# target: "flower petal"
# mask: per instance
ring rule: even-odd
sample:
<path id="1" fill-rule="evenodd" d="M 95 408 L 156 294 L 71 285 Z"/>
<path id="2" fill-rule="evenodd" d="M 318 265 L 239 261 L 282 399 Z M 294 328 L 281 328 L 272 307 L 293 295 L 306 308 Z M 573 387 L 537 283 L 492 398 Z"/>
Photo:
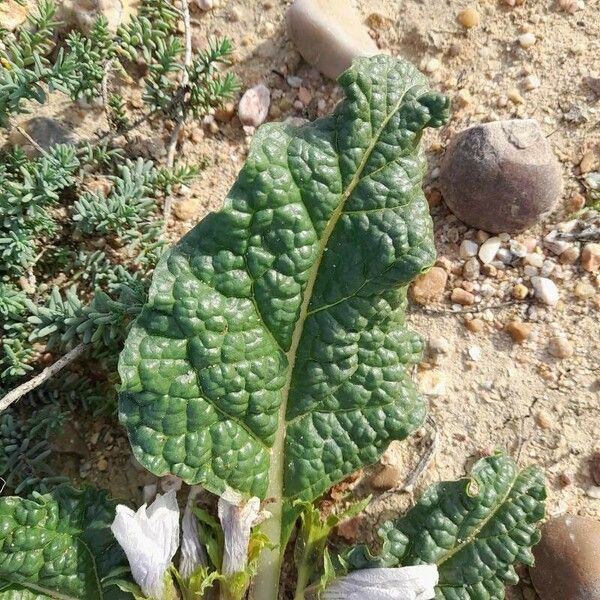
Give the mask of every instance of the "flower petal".
<path id="1" fill-rule="evenodd" d="M 181 555 L 179 565 L 180 574 L 187 580 L 199 567 L 208 565 L 206 552 L 200 540 L 197 522 L 196 518 L 193 513 L 193 509 L 196 498 L 203 489 L 199 486 L 191 486 L 182 521 Z"/>
<path id="2" fill-rule="evenodd" d="M 218 514 L 224 534 L 224 551 L 222 572 L 225 576 L 244 571 L 248 561 L 248 547 L 250 538 L 251 528 L 259 514 L 260 508 L 260 501 L 256 496 L 246 501 L 227 493 L 219 498 L 218 507 Z"/>
<path id="3" fill-rule="evenodd" d="M 111 530 L 127 556 L 133 577 L 146 596 L 160 600 L 164 597 L 164 576 L 179 545 L 179 512 L 175 491 L 158 497 L 148 509 L 145 504 L 134 513 L 129 507 L 117 505 L 115 518 L 111 526 Z"/>
<path id="4" fill-rule="evenodd" d="M 399 568 L 378 568 L 358 570 L 337 579 L 325 590 L 323 596 L 325 600 L 429 600 L 435 597 L 435 587 L 438 582 L 438 571 L 436 565 L 419 565 Z"/>

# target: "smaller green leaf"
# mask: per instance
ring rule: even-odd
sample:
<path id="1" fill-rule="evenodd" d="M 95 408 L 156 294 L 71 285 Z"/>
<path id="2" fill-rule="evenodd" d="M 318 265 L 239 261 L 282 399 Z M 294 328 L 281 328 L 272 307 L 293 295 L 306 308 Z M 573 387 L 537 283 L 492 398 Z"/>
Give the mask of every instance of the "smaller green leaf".
<path id="1" fill-rule="evenodd" d="M 217 571 L 221 571 L 224 544 L 223 533 L 219 522 L 206 510 L 196 507 L 194 510 L 194 514 L 198 520 L 198 526 L 200 533 L 200 538 L 206 549 L 209 559 L 213 566 Z"/>
<path id="2" fill-rule="evenodd" d="M 104 577 L 127 565 L 125 556 L 112 534 L 110 527 L 114 514 L 115 502 L 107 498 L 107 493 L 91 489 L 79 491 L 67 486 L 59 486 L 51 494 L 43 495 L 35 493 L 28 499 L 17 497 L 7 497 L 0 499 L 0 581 L 9 586 L 0 592 L 2 600 L 57 598 L 71 600 L 105 600 L 105 588 Z M 111 600 L 130 598 L 130 594 L 121 594 L 116 590 L 110 594 Z"/>
<path id="3" fill-rule="evenodd" d="M 503 600 L 505 596 L 505 585 L 514 585 L 519 581 L 513 566 L 517 563 L 532 564 L 533 558 L 531 547 L 539 541 L 540 535 L 536 525 L 544 516 L 546 492 L 542 473 L 534 466 L 520 471 L 515 463 L 504 453 L 481 459 L 474 467 L 470 479 L 438 483 L 429 488 L 410 511 L 402 518 L 385 524 L 379 532 L 383 540 L 382 552 L 374 557 L 364 545 L 354 548 L 342 557 L 349 570 L 373 567 L 388 567 L 424 564 L 436 564 L 439 570 L 440 580 L 436 592 L 436 600 Z"/>

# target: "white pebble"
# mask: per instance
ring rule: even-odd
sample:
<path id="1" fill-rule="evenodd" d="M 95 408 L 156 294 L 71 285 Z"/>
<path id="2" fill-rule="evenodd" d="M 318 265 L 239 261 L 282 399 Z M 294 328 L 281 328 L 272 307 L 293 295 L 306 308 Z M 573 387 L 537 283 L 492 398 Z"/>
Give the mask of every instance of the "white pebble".
<path id="1" fill-rule="evenodd" d="M 527 254 L 524 261 L 526 265 L 529 265 L 540 269 L 543 265 L 544 259 L 543 255 L 535 253 Z"/>
<path id="2" fill-rule="evenodd" d="M 477 255 L 479 248 L 478 244 L 474 241 L 470 240 L 462 240 L 459 251 L 460 257 L 464 259 L 474 257 Z"/>
<path id="3" fill-rule="evenodd" d="M 524 87 L 526 91 L 530 91 L 539 88 L 541 85 L 541 81 L 537 75 L 532 74 L 528 76 L 524 79 Z"/>
<path id="4" fill-rule="evenodd" d="M 600 486 L 590 486 L 586 492 L 587 496 L 593 499 L 599 499 L 600 501 Z"/>
<path id="5" fill-rule="evenodd" d="M 238 108 L 238 116 L 242 124 L 249 127 L 257 127 L 264 122 L 268 114 L 270 102 L 270 90 L 263 84 L 259 84 L 247 90 L 240 100 Z"/>
<path id="6" fill-rule="evenodd" d="M 515 240 L 511 240 L 510 245 L 510 250 L 514 256 L 521 258 L 525 257 L 527 254 L 527 247 L 523 244 Z"/>
<path id="7" fill-rule="evenodd" d="M 557 264 L 550 260 L 545 260 L 540 271 L 540 274 L 544 277 L 546 277 L 552 273 L 555 269 L 556 265 Z"/>
<path id="8" fill-rule="evenodd" d="M 531 283 L 534 289 L 536 297 L 549 306 L 553 306 L 557 304 L 560 298 L 559 290 L 553 281 L 544 277 L 535 276 L 531 278 Z"/>
<path id="9" fill-rule="evenodd" d="M 523 48 L 530 48 L 535 44 L 537 40 L 535 34 L 528 32 L 523 34 L 518 37 L 518 41 L 519 45 Z"/>
<path id="10" fill-rule="evenodd" d="M 558 231 L 554 230 L 548 234 L 544 237 L 543 244 L 546 247 L 552 252 L 557 255 L 561 254 L 571 245 L 564 240 L 562 240 L 558 237 L 559 235 Z"/>
<path id="11" fill-rule="evenodd" d="M 527 276 L 531 277 L 535 276 L 539 274 L 539 269 L 536 267 L 530 265 L 526 265 L 523 270 L 524 274 Z"/>
<path id="12" fill-rule="evenodd" d="M 509 264 L 512 260 L 513 256 L 510 250 L 506 248 L 500 248 L 496 254 L 496 258 L 502 262 L 504 264 Z"/>
<path id="13" fill-rule="evenodd" d="M 495 258 L 498 251 L 501 245 L 501 240 L 497 237 L 493 237 L 488 239 L 484 242 L 480 248 L 478 253 L 479 257 L 483 264 L 487 264 L 492 262 Z"/>
<path id="14" fill-rule="evenodd" d="M 213 0 L 195 0 L 195 4 L 203 11 L 207 11 L 211 10 L 214 6 L 214 4 Z"/>
<path id="15" fill-rule="evenodd" d="M 467 351 L 469 358 L 473 361 L 477 361 L 481 358 L 482 352 L 481 348 L 478 346 L 470 346 Z"/>
<path id="16" fill-rule="evenodd" d="M 301 77 L 295 76 L 288 76 L 287 79 L 287 83 L 293 88 L 299 88 L 301 87 L 303 83 L 303 79 Z"/>

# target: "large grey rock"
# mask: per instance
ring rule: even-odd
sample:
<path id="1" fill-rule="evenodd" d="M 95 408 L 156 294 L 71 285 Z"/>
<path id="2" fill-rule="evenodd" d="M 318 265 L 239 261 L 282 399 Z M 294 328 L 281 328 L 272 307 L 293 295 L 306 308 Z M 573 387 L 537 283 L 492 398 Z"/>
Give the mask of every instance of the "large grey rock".
<path id="1" fill-rule="evenodd" d="M 542 600 L 600 600 L 600 522 L 586 517 L 567 515 L 552 519 L 543 526 L 541 543 L 534 547 L 535 565 L 530 571 L 532 581 Z"/>
<path id="2" fill-rule="evenodd" d="M 295 0 L 288 11 L 287 18 L 289 34 L 299 52 L 305 60 L 327 76 L 334 79 L 351 65 L 353 59 L 359 56 L 371 56 L 379 53 L 377 46 L 347 0 Z"/>
<path id="3" fill-rule="evenodd" d="M 47 117 L 34 117 L 19 124 L 21 129 L 27 133 L 42 149 L 46 150 L 57 144 L 75 144 L 78 140 L 77 136 L 64 125 L 58 121 Z M 18 145 L 22 147 L 30 157 L 35 156 L 39 152 L 31 143 L 16 127 L 11 131 L 10 138 L 11 145 Z"/>
<path id="4" fill-rule="evenodd" d="M 554 208 L 562 190 L 561 168 L 536 120 L 517 120 L 491 122 L 473 126 L 455 135 L 445 153 L 440 172 L 440 186 L 445 202 L 456 216 L 470 226 L 494 233 L 523 231 L 545 217 Z"/>

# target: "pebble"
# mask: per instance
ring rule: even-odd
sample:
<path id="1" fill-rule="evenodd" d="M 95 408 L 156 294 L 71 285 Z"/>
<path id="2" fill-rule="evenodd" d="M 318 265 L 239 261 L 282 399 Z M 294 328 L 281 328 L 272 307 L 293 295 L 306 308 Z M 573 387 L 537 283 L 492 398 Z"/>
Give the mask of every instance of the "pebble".
<path id="1" fill-rule="evenodd" d="M 514 286 L 511 291 L 512 297 L 519 300 L 524 300 L 528 296 L 529 290 L 524 284 L 519 283 Z"/>
<path id="2" fill-rule="evenodd" d="M 545 236 L 543 240 L 543 245 L 550 250 L 553 254 L 559 255 L 567 249 L 571 245 L 564 240 L 560 239 L 558 230 L 553 230 Z"/>
<path id="3" fill-rule="evenodd" d="M 467 7 L 459 12 L 457 16 L 457 21 L 464 27 L 468 29 L 476 27 L 480 24 L 481 20 L 479 13 L 475 7 Z"/>
<path id="4" fill-rule="evenodd" d="M 597 500 L 600 500 L 600 486 L 590 486 L 586 491 L 586 495 L 590 498 Z"/>
<path id="5" fill-rule="evenodd" d="M 600 267 L 600 243 L 596 243 L 590 242 L 585 245 L 581 253 L 581 264 L 583 269 L 589 272 L 595 273 Z"/>
<path id="6" fill-rule="evenodd" d="M 535 292 L 535 296 L 542 302 L 550 306 L 553 306 L 557 304 L 560 298 L 559 290 L 553 281 L 544 277 L 535 276 L 530 279 Z"/>
<path id="7" fill-rule="evenodd" d="M 581 174 L 587 173 L 593 170 L 596 160 L 595 155 L 593 151 L 587 151 L 583 156 L 579 164 L 579 169 Z"/>
<path id="8" fill-rule="evenodd" d="M 205 11 L 213 10 L 214 4 L 213 0 L 193 0 L 195 4 L 200 10 Z"/>
<path id="9" fill-rule="evenodd" d="M 200 207 L 196 199 L 189 197 L 173 203 L 173 212 L 176 218 L 181 221 L 189 221 L 197 217 L 200 211 Z"/>
<path id="10" fill-rule="evenodd" d="M 576 284 L 574 289 L 574 293 L 578 298 L 583 299 L 589 299 L 595 295 L 595 288 L 587 282 L 581 281 Z"/>
<path id="11" fill-rule="evenodd" d="M 541 541 L 533 549 L 535 560 L 535 567 L 530 568 L 531 579 L 541 600 L 589 600 L 600 598 L 600 533 L 600 522 L 589 517 L 570 515 L 550 519 L 543 527 Z"/>
<path id="12" fill-rule="evenodd" d="M 571 265 L 575 263 L 578 259 L 580 255 L 580 249 L 576 246 L 570 246 L 564 250 L 559 256 L 559 260 L 562 264 Z"/>
<path id="13" fill-rule="evenodd" d="M 506 327 L 506 331 L 510 334 L 514 342 L 521 344 L 525 342 L 529 337 L 531 333 L 533 326 L 529 323 L 525 323 L 518 321 L 511 321 Z"/>
<path id="14" fill-rule="evenodd" d="M 378 472 L 371 478 L 370 483 L 372 488 L 380 490 L 389 490 L 398 486 L 401 480 L 402 472 L 399 466 L 395 464 L 384 464 Z"/>
<path id="15" fill-rule="evenodd" d="M 448 277 L 446 271 L 440 267 L 432 267 L 429 271 L 419 276 L 413 283 L 411 287 L 411 292 L 413 300 L 419 304 L 424 305 L 441 300 L 444 292 Z"/>
<path id="16" fill-rule="evenodd" d="M 466 259 L 477 256 L 478 251 L 480 246 L 474 241 L 470 240 L 462 240 L 459 250 L 459 254 L 461 258 Z"/>
<path id="17" fill-rule="evenodd" d="M 480 265 L 478 260 L 473 257 L 466 261 L 463 267 L 462 273 L 464 278 L 470 281 L 473 281 L 478 279 L 480 275 Z"/>
<path id="18" fill-rule="evenodd" d="M 526 91 L 531 91 L 540 87 L 541 85 L 541 81 L 537 75 L 532 74 L 525 77 L 523 82 L 523 86 Z"/>
<path id="19" fill-rule="evenodd" d="M 540 269 L 543 265 L 544 259 L 543 255 L 535 253 L 531 253 L 526 256 L 524 262 L 526 264 Z"/>
<path id="20" fill-rule="evenodd" d="M 484 242 L 480 248 L 478 254 L 479 258 L 483 264 L 487 264 L 492 262 L 495 258 L 498 251 L 501 245 L 501 241 L 499 237 L 491 237 Z"/>
<path id="21" fill-rule="evenodd" d="M 505 248 L 499 248 L 496 255 L 496 259 L 503 263 L 503 264 L 507 265 L 511 263 L 513 259 L 513 256 L 509 249 Z"/>
<path id="22" fill-rule="evenodd" d="M 474 294 L 463 289 L 458 287 L 453 289 L 451 296 L 451 302 L 459 304 L 465 306 L 474 304 L 475 300 Z"/>
<path id="23" fill-rule="evenodd" d="M 475 318 L 470 320 L 465 320 L 465 325 L 467 329 L 473 333 L 480 333 L 484 330 L 485 324 L 483 320 L 479 318 Z"/>
<path id="24" fill-rule="evenodd" d="M 255 128 L 264 122 L 268 114 L 270 102 L 270 90 L 263 84 L 259 84 L 245 91 L 240 101 L 238 107 L 238 116 L 243 126 Z"/>
<path id="25" fill-rule="evenodd" d="M 359 56 L 371 56 L 379 53 L 379 49 L 361 21 L 360 17 L 348 4 L 346 0 L 295 0 L 287 12 L 287 19 L 289 34 L 298 51 L 306 61 L 328 77 L 335 79 L 351 65 L 353 59 Z"/>
<path id="26" fill-rule="evenodd" d="M 525 257 L 528 251 L 526 245 L 515 240 L 511 240 L 509 245 L 511 253 L 516 257 L 521 258 Z"/>
<path id="27" fill-rule="evenodd" d="M 559 4 L 562 10 L 571 14 L 573 14 L 576 12 L 585 8 L 585 3 L 581 0 L 560 0 Z"/>
<path id="28" fill-rule="evenodd" d="M 572 343 L 564 336 L 560 335 L 550 338 L 548 344 L 548 352 L 556 358 L 562 359 L 571 357 L 574 353 L 574 348 Z"/>
<path id="29" fill-rule="evenodd" d="M 446 204 L 456 216 L 471 227 L 494 233 L 522 231 L 542 220 L 555 206 L 562 192 L 562 174 L 560 165 L 550 145 L 538 123 L 534 120 L 513 119 L 480 124 L 467 128 L 453 137 L 442 160 L 439 183 Z"/>
<path id="30" fill-rule="evenodd" d="M 537 40 L 535 34 L 529 32 L 521 34 L 518 38 L 518 43 L 522 48 L 527 49 L 531 47 L 535 44 Z"/>
<path id="31" fill-rule="evenodd" d="M 130 0 L 67 0 L 59 3 L 60 8 L 59 15 L 60 20 L 68 26 L 76 27 L 85 33 L 89 33 L 93 28 L 97 18 L 101 16 L 105 17 L 108 23 L 108 28 L 111 32 L 115 32 L 120 24 L 129 18 L 135 11 L 135 3 Z"/>
<path id="32" fill-rule="evenodd" d="M 419 374 L 419 390 L 425 395 L 433 397 L 443 396 L 446 392 L 446 378 L 440 371 L 434 370 L 426 370 Z"/>
<path id="33" fill-rule="evenodd" d="M 98 471 L 103 472 L 104 472 L 108 470 L 108 462 L 105 458 L 101 458 L 97 463 L 97 467 Z"/>
<path id="34" fill-rule="evenodd" d="M 535 417 L 536 424 L 542 429 L 546 430 L 552 427 L 554 422 L 550 414 L 546 411 L 540 410 Z"/>
<path id="35" fill-rule="evenodd" d="M 470 346 L 467 350 L 467 354 L 470 360 L 477 362 L 480 359 L 482 355 L 482 351 L 480 347 L 478 346 Z"/>
<path id="36" fill-rule="evenodd" d="M 217 121 L 225 123 L 231 121 L 231 120 L 235 114 L 235 104 L 232 102 L 226 102 L 222 107 L 215 110 L 214 116 Z"/>
<path id="37" fill-rule="evenodd" d="M 447 353 L 450 349 L 450 345 L 447 339 L 443 337 L 439 336 L 430 336 L 428 343 L 429 349 L 432 353 L 437 354 L 443 354 Z"/>

